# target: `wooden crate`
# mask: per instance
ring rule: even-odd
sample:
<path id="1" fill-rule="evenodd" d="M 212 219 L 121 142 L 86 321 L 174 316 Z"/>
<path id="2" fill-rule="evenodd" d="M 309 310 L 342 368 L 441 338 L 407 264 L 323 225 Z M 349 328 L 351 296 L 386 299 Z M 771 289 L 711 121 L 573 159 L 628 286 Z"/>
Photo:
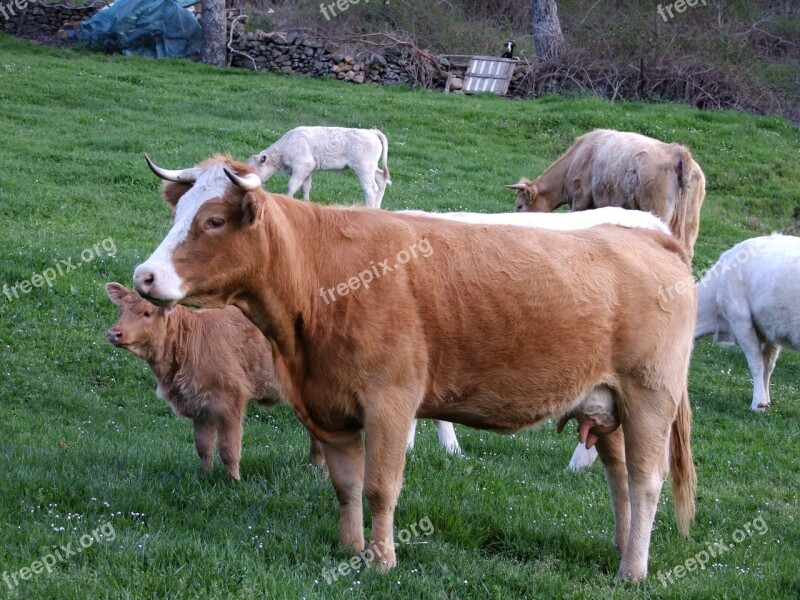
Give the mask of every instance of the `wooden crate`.
<path id="1" fill-rule="evenodd" d="M 486 56 L 471 57 L 465 78 L 463 89 L 465 93 L 491 92 L 500 95 L 506 95 L 518 60 Z"/>

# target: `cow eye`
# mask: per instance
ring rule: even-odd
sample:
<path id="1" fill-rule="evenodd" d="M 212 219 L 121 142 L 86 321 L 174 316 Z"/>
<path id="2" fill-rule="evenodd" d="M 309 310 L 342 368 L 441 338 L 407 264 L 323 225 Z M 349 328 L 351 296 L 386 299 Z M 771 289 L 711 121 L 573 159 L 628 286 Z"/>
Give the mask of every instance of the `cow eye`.
<path id="1" fill-rule="evenodd" d="M 266 160 L 266 155 L 260 157 L 260 164 L 264 164 Z"/>
<path id="2" fill-rule="evenodd" d="M 204 227 L 205 230 L 214 229 L 218 229 L 224 226 L 225 220 L 221 218 L 217 217 L 211 217 L 206 220 Z"/>
<path id="3" fill-rule="evenodd" d="M 150 310 L 146 310 L 144 313 L 144 317 L 146 318 L 150 318 L 152 315 L 152 311 Z"/>

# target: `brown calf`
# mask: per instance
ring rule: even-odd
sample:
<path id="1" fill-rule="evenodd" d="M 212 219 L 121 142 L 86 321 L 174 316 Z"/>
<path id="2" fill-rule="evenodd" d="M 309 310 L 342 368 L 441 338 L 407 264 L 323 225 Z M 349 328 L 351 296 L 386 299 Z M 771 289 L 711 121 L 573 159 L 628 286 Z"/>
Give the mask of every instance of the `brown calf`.
<path id="1" fill-rule="evenodd" d="M 517 191 L 515 207 L 518 212 L 549 212 L 566 203 L 574 211 L 613 206 L 653 212 L 666 222 L 675 236 L 683 242 L 688 254 L 692 257 L 699 230 L 701 208 L 705 195 L 705 178 L 702 170 L 685 147 L 674 143 L 669 144 L 635 133 L 598 129 L 579 137 L 570 148 L 534 181 L 522 179 L 516 184 L 505 186 Z"/>
<path id="2" fill-rule="evenodd" d="M 132 353 L 146 362 L 157 379 L 157 395 L 168 402 L 177 415 L 193 419 L 196 450 L 201 459 L 202 475 L 206 475 L 212 467 L 215 443 L 228 473 L 236 480 L 240 480 L 239 465 L 241 452 L 242 424 L 246 407 L 251 399 L 265 406 L 275 406 L 281 399 L 274 381 L 271 347 L 265 337 L 234 307 L 211 311 L 193 311 L 181 306 L 171 309 L 159 308 L 118 283 L 107 283 L 106 288 L 108 296 L 120 309 L 120 318 L 108 334 L 109 342 Z M 321 444 L 311 435 L 309 462 L 324 468 Z"/>
<path id="3" fill-rule="evenodd" d="M 274 343 L 276 379 L 301 420 L 321 441 L 340 506 L 340 541 L 387 568 L 395 565 L 394 513 L 402 483 L 407 431 L 415 416 L 447 420 L 506 433 L 565 415 L 578 417 L 582 439 L 596 444 L 607 473 L 615 519 L 615 541 L 622 554 L 618 578 L 645 578 L 651 530 L 664 477 L 672 470 L 676 517 L 681 531 L 686 534 L 694 514 L 694 472 L 689 441 L 691 416 L 687 390 L 687 375 L 697 300 L 693 288 L 665 303 L 658 293 L 690 278 L 688 259 L 678 241 L 662 232 L 606 226 L 565 233 L 510 226 L 475 225 L 360 208 L 326 207 L 267 193 L 249 167 L 225 157 L 215 157 L 197 167 L 176 172 L 150 167 L 168 181 L 164 195 L 175 208 L 173 227 L 151 257 L 134 271 L 136 290 L 160 305 L 237 306 Z M 365 549 L 362 491 L 373 513 L 372 544 Z"/>

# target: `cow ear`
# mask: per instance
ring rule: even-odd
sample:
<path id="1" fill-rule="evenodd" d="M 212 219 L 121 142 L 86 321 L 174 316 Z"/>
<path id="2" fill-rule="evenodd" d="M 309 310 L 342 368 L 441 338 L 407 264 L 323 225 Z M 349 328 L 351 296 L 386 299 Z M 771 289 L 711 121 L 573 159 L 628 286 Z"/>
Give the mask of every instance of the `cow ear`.
<path id="1" fill-rule="evenodd" d="M 181 183 L 168 181 L 164 180 L 161 191 L 163 197 L 168 204 L 170 204 L 174 212 L 175 209 L 181 197 L 190 190 L 193 184 L 189 183 Z"/>
<path id="2" fill-rule="evenodd" d="M 129 290 L 120 284 L 115 282 L 106 283 L 105 289 L 108 296 L 111 301 L 118 306 L 120 306 L 125 297 L 129 294 Z"/>
<path id="3" fill-rule="evenodd" d="M 267 200 L 263 192 L 253 191 L 243 195 L 241 203 L 242 218 L 240 223 L 244 226 L 252 226 L 261 221 Z"/>

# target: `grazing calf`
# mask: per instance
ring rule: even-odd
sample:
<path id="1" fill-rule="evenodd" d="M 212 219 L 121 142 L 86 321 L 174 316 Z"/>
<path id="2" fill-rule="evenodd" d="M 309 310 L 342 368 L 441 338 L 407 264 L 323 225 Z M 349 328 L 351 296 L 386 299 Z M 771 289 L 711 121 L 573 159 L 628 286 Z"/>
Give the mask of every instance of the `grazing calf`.
<path id="1" fill-rule="evenodd" d="M 196 450 L 200 457 L 202 474 L 206 475 L 212 467 L 216 442 L 223 463 L 233 480 L 240 480 L 239 465 L 241 452 L 242 424 L 247 404 L 251 399 L 265 406 L 274 406 L 282 400 L 275 384 L 270 344 L 257 328 L 234 307 L 217 310 L 195 312 L 181 306 L 171 309 L 159 308 L 118 283 L 107 283 L 106 288 L 108 296 L 120 309 L 120 318 L 107 335 L 111 344 L 129 351 L 147 363 L 158 383 L 156 395 L 170 403 L 177 415 L 193 419 Z M 324 468 L 324 459 L 319 441 L 311 434 L 309 458 L 311 463 Z"/>
<path id="2" fill-rule="evenodd" d="M 248 166 L 219 155 L 194 168 L 172 171 L 149 164 L 155 173 L 171 182 L 164 191 L 175 212 L 173 227 L 154 253 L 133 272 L 137 291 L 158 305 L 237 306 L 274 343 L 276 377 L 299 418 L 321 441 L 340 507 L 340 542 L 385 568 L 395 567 L 394 514 L 402 484 L 408 431 L 414 418 L 436 418 L 505 433 L 566 415 L 575 416 L 587 441 L 593 434 L 607 474 L 615 520 L 615 541 L 622 555 L 617 578 L 640 580 L 646 576 L 651 531 L 664 479 L 671 471 L 676 521 L 685 535 L 694 516 L 695 472 L 691 455 L 687 374 L 697 304 L 693 289 L 664 304 L 658 293 L 691 277 L 687 255 L 675 238 L 657 231 L 603 225 L 583 230 L 558 232 L 529 227 L 476 225 L 359 208 L 327 207 L 265 192 L 257 175 Z M 372 512 L 371 544 L 365 545 L 362 493 Z M 614 413 L 596 412 L 597 400 L 610 395 Z M 324 295 L 334 290 L 338 295 L 332 303 Z"/>
<path id="3" fill-rule="evenodd" d="M 779 354 L 783 346 L 800 351 L 800 237 L 774 235 L 745 240 L 724 253 L 698 284 L 698 312 L 695 333 L 695 341 L 712 334 L 717 342 L 732 342 L 743 349 L 753 380 L 753 396 L 751 407 L 752 411 L 763 411 L 770 405 L 769 382 Z"/>
<path id="4" fill-rule="evenodd" d="M 376 129 L 369 130 L 334 127 L 297 127 L 287 133 L 270 147 L 258 154 L 250 157 L 248 164 L 265 181 L 277 171 L 289 175 L 288 195 L 292 197 L 301 186 L 304 200 L 309 200 L 312 172 L 320 170 L 341 170 L 349 167 L 357 175 L 365 194 L 366 206 L 380 208 L 386 185 L 391 183 L 387 160 L 388 144 L 385 134 Z M 382 159 L 383 169 L 378 170 L 378 162 Z"/>
<path id="5" fill-rule="evenodd" d="M 705 178 L 703 172 L 685 147 L 674 143 L 669 144 L 635 133 L 600 129 L 580 136 L 570 148 L 534 181 L 523 179 L 516 184 L 505 186 L 518 191 L 515 205 L 516 211 L 549 212 L 567 203 L 573 211 L 612 206 L 653 212 L 664 220 L 678 239 L 682 241 L 691 259 L 700 225 L 700 211 L 705 195 Z"/>

